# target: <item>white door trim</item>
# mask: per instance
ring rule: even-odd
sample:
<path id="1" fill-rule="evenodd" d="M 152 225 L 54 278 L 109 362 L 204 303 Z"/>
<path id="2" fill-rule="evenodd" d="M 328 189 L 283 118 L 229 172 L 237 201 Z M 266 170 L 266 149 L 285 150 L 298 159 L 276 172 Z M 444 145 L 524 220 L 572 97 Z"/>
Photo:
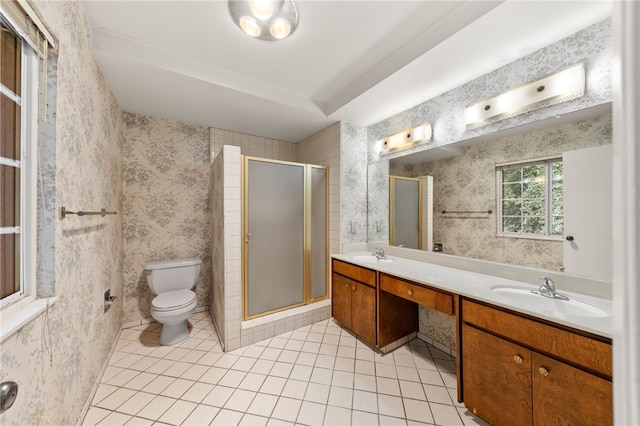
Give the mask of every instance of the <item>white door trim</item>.
<path id="1" fill-rule="evenodd" d="M 630 1 L 618 1 L 614 3 L 613 28 L 614 33 L 613 94 L 613 171 L 613 313 L 613 357 L 614 421 L 616 425 L 640 425 L 640 339 L 639 335 L 640 309 L 640 200 L 640 126 L 638 119 L 640 112 L 640 58 L 640 2 Z"/>

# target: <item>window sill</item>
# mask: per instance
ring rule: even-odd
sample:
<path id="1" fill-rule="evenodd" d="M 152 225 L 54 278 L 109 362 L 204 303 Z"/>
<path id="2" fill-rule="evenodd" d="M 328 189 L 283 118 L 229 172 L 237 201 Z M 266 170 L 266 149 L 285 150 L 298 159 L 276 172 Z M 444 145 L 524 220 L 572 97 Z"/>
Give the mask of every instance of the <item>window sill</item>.
<path id="1" fill-rule="evenodd" d="M 541 240 L 554 241 L 563 241 L 563 236 L 559 236 L 555 235 L 552 236 L 546 235 L 526 234 L 512 233 L 499 233 L 495 235 L 498 237 L 512 238 L 525 239 Z"/>
<path id="2" fill-rule="evenodd" d="M 0 342 L 2 342 L 23 327 L 43 313 L 47 308 L 53 305 L 57 301 L 57 297 L 52 297 L 48 298 L 44 298 L 36 299 L 16 309 L 9 312 L 0 312 L 1 319 L 0 324 Z"/>

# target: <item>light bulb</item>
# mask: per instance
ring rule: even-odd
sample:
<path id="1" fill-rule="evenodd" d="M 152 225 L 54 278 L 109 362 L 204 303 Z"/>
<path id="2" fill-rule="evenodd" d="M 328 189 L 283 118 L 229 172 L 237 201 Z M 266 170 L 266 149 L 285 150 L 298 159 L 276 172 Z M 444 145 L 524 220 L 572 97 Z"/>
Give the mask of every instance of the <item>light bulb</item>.
<path id="1" fill-rule="evenodd" d="M 250 6 L 251 10 L 255 17 L 261 20 L 267 20 L 273 15 L 274 11 L 274 0 L 250 0 Z"/>
<path id="2" fill-rule="evenodd" d="M 249 17 L 242 16 L 239 21 L 241 28 L 249 35 L 253 37 L 257 37 L 261 35 L 262 30 L 260 26 L 254 19 Z"/>
<path id="3" fill-rule="evenodd" d="M 273 37 L 277 39 L 281 39 L 285 38 L 289 35 L 291 30 L 291 26 L 289 22 L 284 19 L 275 19 L 270 26 L 270 32 Z"/>

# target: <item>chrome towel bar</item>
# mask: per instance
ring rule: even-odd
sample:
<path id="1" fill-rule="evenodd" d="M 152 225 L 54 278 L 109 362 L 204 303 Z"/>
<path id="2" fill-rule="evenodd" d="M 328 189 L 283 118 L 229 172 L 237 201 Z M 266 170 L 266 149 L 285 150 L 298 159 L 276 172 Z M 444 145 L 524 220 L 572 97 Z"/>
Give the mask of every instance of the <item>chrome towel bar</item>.
<path id="1" fill-rule="evenodd" d="M 86 216 L 91 215 L 101 215 L 99 216 L 103 217 L 106 215 L 115 215 L 118 213 L 115 211 L 106 211 L 106 209 L 100 209 L 102 210 L 98 212 L 82 211 L 78 211 L 76 212 L 67 210 L 65 207 L 61 207 L 61 219 L 65 219 L 66 216 L 69 215 Z"/>

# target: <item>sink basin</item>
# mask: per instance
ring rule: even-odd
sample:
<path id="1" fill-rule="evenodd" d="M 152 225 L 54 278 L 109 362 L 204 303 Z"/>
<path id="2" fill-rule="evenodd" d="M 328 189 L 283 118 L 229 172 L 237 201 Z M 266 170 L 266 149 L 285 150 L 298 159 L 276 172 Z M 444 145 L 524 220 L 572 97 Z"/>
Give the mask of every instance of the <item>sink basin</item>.
<path id="1" fill-rule="evenodd" d="M 532 293 L 530 287 L 505 286 L 492 286 L 491 291 L 498 297 L 511 302 L 515 305 L 526 307 L 563 317 L 610 317 L 610 312 L 608 309 L 569 295 L 569 300 L 555 299 L 546 297 Z"/>
<path id="2" fill-rule="evenodd" d="M 393 261 L 391 258 L 379 259 L 372 255 L 357 255 L 359 256 L 354 256 L 353 259 L 358 261 L 374 263 L 392 263 Z"/>

